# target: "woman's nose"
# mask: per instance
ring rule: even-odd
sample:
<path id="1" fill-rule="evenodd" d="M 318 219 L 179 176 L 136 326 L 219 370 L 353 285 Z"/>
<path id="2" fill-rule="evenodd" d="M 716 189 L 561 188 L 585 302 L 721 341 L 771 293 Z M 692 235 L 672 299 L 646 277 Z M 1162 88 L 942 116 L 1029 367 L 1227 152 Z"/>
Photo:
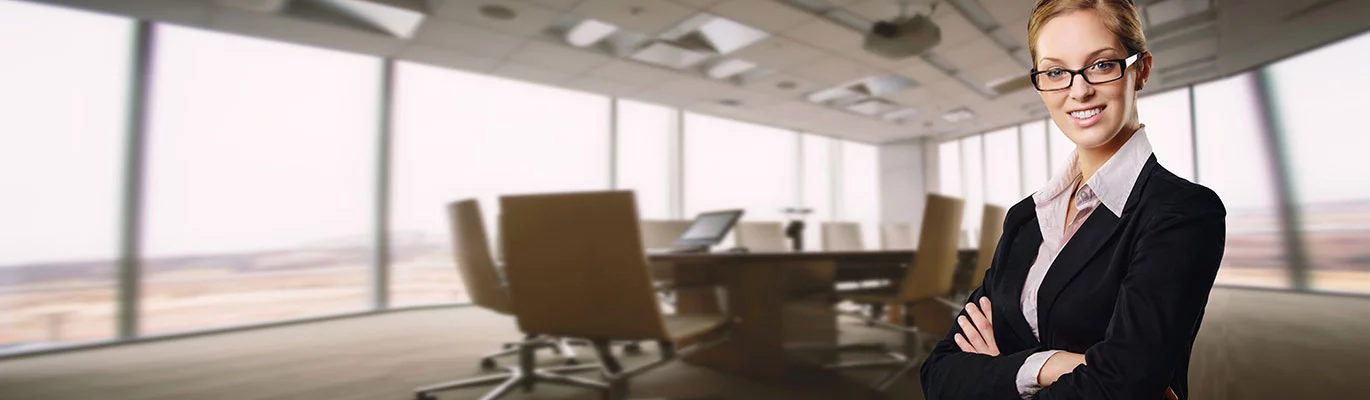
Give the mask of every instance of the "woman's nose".
<path id="1" fill-rule="evenodd" d="M 1084 100 L 1089 98 L 1094 92 L 1091 84 L 1086 81 L 1083 74 L 1075 74 L 1072 78 L 1073 81 L 1070 88 L 1070 97 L 1075 100 Z"/>

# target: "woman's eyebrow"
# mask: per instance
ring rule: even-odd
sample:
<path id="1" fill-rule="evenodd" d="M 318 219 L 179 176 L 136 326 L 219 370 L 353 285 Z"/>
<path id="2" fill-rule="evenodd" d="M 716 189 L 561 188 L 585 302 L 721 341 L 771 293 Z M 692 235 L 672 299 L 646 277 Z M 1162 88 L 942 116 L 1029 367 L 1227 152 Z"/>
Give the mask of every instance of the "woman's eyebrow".
<path id="1" fill-rule="evenodd" d="M 1106 52 L 1112 51 L 1116 52 L 1116 49 L 1109 47 L 1095 50 L 1088 54 L 1085 58 L 1089 59 Z M 1043 57 L 1039 62 L 1040 66 L 1041 62 L 1052 61 L 1058 63 L 1065 64 L 1060 60 L 1055 58 L 1049 57 Z"/>

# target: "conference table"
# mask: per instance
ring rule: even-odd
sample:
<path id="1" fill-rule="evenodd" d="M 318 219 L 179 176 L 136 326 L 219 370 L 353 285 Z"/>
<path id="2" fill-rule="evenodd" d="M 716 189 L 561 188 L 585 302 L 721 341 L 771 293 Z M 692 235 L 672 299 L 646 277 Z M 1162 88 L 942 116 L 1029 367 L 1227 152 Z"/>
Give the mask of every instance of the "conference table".
<path id="1" fill-rule="evenodd" d="M 674 306 L 678 314 L 727 312 L 734 318 L 725 338 L 705 338 L 700 341 L 723 339 L 721 343 L 683 357 L 686 362 L 769 382 L 782 382 L 814 378 L 825 373 L 822 367 L 837 361 L 838 319 L 834 303 L 836 283 L 875 280 L 888 280 L 897 285 L 916 255 L 914 250 L 890 250 L 884 251 L 789 252 L 783 253 L 677 253 L 648 255 L 655 277 L 677 287 Z M 976 250 L 960 250 L 957 260 L 961 266 L 972 265 Z"/>

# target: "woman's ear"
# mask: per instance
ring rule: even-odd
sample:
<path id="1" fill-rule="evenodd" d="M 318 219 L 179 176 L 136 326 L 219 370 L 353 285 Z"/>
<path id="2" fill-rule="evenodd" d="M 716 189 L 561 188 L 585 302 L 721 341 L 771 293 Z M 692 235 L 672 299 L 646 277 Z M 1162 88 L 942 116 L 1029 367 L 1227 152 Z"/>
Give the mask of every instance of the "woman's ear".
<path id="1" fill-rule="evenodd" d="M 1135 90 L 1140 91 L 1144 88 L 1151 71 L 1153 60 L 1151 53 L 1149 51 L 1142 53 L 1137 63 L 1138 67 L 1138 75 L 1135 84 Z"/>

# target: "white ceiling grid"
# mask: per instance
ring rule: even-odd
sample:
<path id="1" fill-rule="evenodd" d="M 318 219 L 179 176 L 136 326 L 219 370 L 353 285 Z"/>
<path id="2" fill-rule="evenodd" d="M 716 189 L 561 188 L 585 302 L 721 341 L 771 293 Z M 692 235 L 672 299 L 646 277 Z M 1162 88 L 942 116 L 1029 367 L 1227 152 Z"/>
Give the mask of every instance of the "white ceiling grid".
<path id="1" fill-rule="evenodd" d="M 780 0 L 402 0 L 427 7 L 426 16 L 412 39 L 291 17 L 288 13 L 252 11 L 295 0 L 28 0 L 53 3 L 403 59 L 681 107 L 685 109 L 873 143 L 888 142 L 931 135 L 953 135 L 987 130 L 1042 115 L 1032 104 L 1041 102 L 1030 88 L 1002 94 L 985 89 L 999 80 L 1026 75 L 1025 68 L 1006 48 L 974 25 L 948 0 L 939 1 L 931 17 L 941 29 L 942 41 L 931 50 L 945 65 L 934 65 L 920 57 L 892 60 L 862 51 L 862 34 Z M 598 47 L 577 48 L 550 34 L 552 25 L 590 18 L 654 38 L 703 12 L 762 30 L 771 36 L 721 57 L 754 63 L 768 72 L 750 81 L 709 79 L 698 68 L 670 69 L 616 56 Z M 1215 11 L 1193 23 L 1173 10 L 1220 9 L 1218 0 L 1136 0 L 1139 5 L 1161 7 L 1165 19 L 1206 26 L 1208 30 L 1174 29 L 1172 44 L 1156 50 L 1156 70 L 1184 70 L 1183 78 L 1170 81 L 1163 74 L 1152 79 L 1152 87 L 1162 88 L 1217 76 L 1220 45 Z M 917 117 L 903 124 L 803 101 L 808 94 L 882 73 L 898 74 L 916 81 L 915 86 L 881 97 L 914 109 Z M 1033 0 L 954 0 L 979 3 L 1000 30 L 1019 47 L 1026 47 L 1026 23 Z M 830 4 L 869 21 L 889 19 L 900 14 L 899 0 L 826 0 Z M 965 122 L 949 124 L 940 117 L 947 110 L 969 107 L 977 116 Z M 481 11 L 489 5 L 512 11 L 513 16 L 501 20 Z M 910 11 L 926 13 L 932 0 L 914 0 Z M 947 74 L 957 71 L 970 82 L 962 82 Z M 392 4 L 400 0 L 371 0 Z"/>

